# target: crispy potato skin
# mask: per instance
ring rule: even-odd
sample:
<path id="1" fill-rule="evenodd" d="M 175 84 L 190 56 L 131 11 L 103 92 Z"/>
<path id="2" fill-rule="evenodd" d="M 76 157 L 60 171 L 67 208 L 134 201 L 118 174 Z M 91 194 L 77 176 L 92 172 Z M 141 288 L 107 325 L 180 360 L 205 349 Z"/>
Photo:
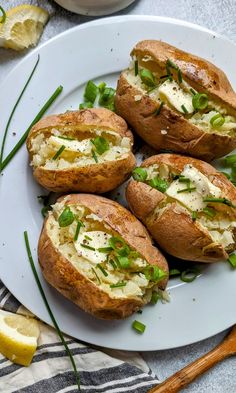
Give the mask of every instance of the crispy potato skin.
<path id="1" fill-rule="evenodd" d="M 107 293 L 102 290 L 77 270 L 55 247 L 48 233 L 47 226 L 48 218 L 46 218 L 44 224 L 39 240 L 38 249 L 39 262 L 45 279 L 62 294 L 76 304 L 85 311 L 99 318 L 106 319 L 121 319 L 127 317 L 145 305 L 145 301 L 137 297 L 132 298 L 112 299 Z M 97 215 L 122 237 L 127 243 L 136 250 L 151 264 L 158 266 L 168 273 L 168 265 L 163 255 L 153 246 L 149 235 L 144 226 L 126 209 L 114 201 L 98 196 L 86 194 L 74 194 L 66 197 L 65 205 L 79 204 L 84 206 L 91 210 L 91 212 Z M 167 279 L 159 283 L 159 287 L 162 289 L 166 288 Z M 58 199 L 62 201 L 64 197 Z"/>
<path id="2" fill-rule="evenodd" d="M 228 259 L 228 253 L 224 250 L 223 246 L 213 243 L 208 231 L 201 227 L 198 222 L 193 221 L 190 214 L 179 204 L 176 202 L 169 203 L 160 215 L 155 209 L 159 207 L 161 203 L 165 201 L 166 196 L 157 190 L 152 188 L 145 184 L 132 180 L 127 185 L 126 197 L 131 210 L 146 226 L 155 240 L 161 248 L 170 254 L 181 259 L 192 261 L 207 262 L 216 262 Z M 208 164 L 197 159 L 173 154 L 160 154 L 149 158 L 142 163 L 141 167 L 147 167 L 154 164 L 165 164 L 176 171 L 174 172 L 180 174 L 186 164 L 191 164 L 209 178 L 213 184 L 221 189 L 225 197 L 236 204 L 236 189 L 228 179 L 221 173 L 217 172 L 215 168 Z M 218 206 L 223 212 L 229 212 L 235 221 L 236 215 L 235 209 L 222 204 Z"/>
<path id="3" fill-rule="evenodd" d="M 34 168 L 33 174 L 38 183 L 50 191 L 59 192 L 80 192 L 103 193 L 114 189 L 128 178 L 132 170 L 135 167 L 136 161 L 134 156 L 131 151 L 125 158 L 118 160 L 105 162 L 100 164 L 95 164 L 82 167 L 69 168 L 61 170 L 49 170 L 41 166 Z M 63 114 L 47 116 L 38 122 L 31 130 L 27 139 L 27 148 L 29 152 L 31 161 L 33 155 L 31 147 L 32 140 L 38 134 L 43 132 L 48 138 L 53 128 L 62 130 L 66 127 L 80 126 L 80 129 L 85 131 L 91 128 L 96 128 L 108 130 L 114 130 L 122 136 L 130 138 L 132 145 L 133 141 L 133 136 L 126 123 L 123 119 L 112 112 L 104 108 L 93 108 L 79 111 L 67 112 Z"/>
<path id="4" fill-rule="evenodd" d="M 115 104 L 117 113 L 124 118 L 145 141 L 156 150 L 165 149 L 199 158 L 208 161 L 218 158 L 232 151 L 236 146 L 236 137 L 205 132 L 174 111 L 166 105 L 163 106 L 159 115 L 154 115 L 158 108 L 159 104 L 146 95 L 143 95 L 140 101 L 135 101 L 134 96 L 140 95 L 140 91 L 136 88 L 129 84 L 123 71 L 118 81 Z M 151 56 L 154 60 L 150 62 L 142 64 L 155 72 L 155 66 L 164 71 L 168 57 L 175 62 L 179 67 L 185 80 L 194 88 L 200 92 L 205 92 L 218 103 L 222 103 L 226 106 L 229 113 L 236 116 L 236 95 L 231 86 L 225 74 L 211 63 L 196 56 L 189 54 L 178 49 L 163 42 L 153 40 L 141 41 L 136 45 L 131 54 L 136 56 L 140 60 L 146 55 Z M 167 130 L 167 134 L 163 135 L 160 130 Z"/>

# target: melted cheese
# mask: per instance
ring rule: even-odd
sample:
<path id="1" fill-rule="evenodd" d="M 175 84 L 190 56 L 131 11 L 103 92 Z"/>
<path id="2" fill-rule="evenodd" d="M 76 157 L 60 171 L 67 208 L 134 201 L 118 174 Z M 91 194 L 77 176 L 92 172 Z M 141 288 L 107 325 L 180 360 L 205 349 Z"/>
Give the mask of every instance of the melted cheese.
<path id="1" fill-rule="evenodd" d="M 181 88 L 178 83 L 172 80 L 172 81 L 166 80 L 158 89 L 160 98 L 165 100 L 165 99 L 176 109 L 181 113 L 185 113 L 183 109 L 182 110 L 182 105 L 184 105 L 186 109 L 190 114 L 194 112 L 194 109 L 192 103 L 192 95 Z"/>
<path id="2" fill-rule="evenodd" d="M 104 262 L 106 260 L 107 254 L 105 253 L 99 252 L 98 249 L 99 248 L 109 247 L 109 240 L 112 236 L 102 231 L 92 231 L 90 232 L 84 232 L 80 234 L 79 235 L 77 240 L 74 244 L 77 252 L 79 256 L 81 256 L 96 265 L 98 263 Z M 96 250 L 91 250 L 80 245 L 82 244 L 93 248 Z M 92 239 L 90 240 L 85 238 L 88 237 Z"/>
<path id="3" fill-rule="evenodd" d="M 56 136 L 50 136 L 49 140 L 48 138 L 48 143 L 57 149 L 59 149 L 63 144 L 65 147 L 65 151 L 70 151 L 83 154 L 91 154 L 92 149 L 92 145 L 90 139 L 85 139 L 81 141 L 75 140 L 69 140 L 60 138 Z"/>
<path id="4" fill-rule="evenodd" d="M 199 211 L 206 207 L 207 203 L 203 202 L 203 198 L 209 196 L 215 197 L 217 198 L 221 197 L 221 190 L 217 187 L 212 184 L 205 175 L 189 164 L 184 167 L 184 169 L 181 174 L 190 180 L 190 187 L 194 187 L 197 189 L 191 192 L 185 192 L 179 193 L 177 192 L 187 188 L 188 184 L 180 182 L 177 180 L 171 183 L 170 187 L 167 189 L 166 194 L 182 203 L 185 206 L 191 210 L 195 211 Z"/>

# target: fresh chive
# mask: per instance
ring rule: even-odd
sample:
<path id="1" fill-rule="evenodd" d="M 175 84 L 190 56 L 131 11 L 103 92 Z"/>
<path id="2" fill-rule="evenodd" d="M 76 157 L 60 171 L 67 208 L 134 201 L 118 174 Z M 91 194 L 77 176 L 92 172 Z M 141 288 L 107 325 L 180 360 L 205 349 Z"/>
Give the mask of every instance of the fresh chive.
<path id="1" fill-rule="evenodd" d="M 80 377 L 72 354 L 66 342 L 57 322 L 54 316 L 47 299 L 43 289 L 35 267 L 29 243 L 27 231 L 24 231 L 24 239 L 28 257 L 34 277 L 43 300 L 49 315 L 54 326 L 60 339 L 64 346 L 67 354 L 69 356 L 74 372 L 76 381 L 79 391 L 80 389 Z"/>
<path id="2" fill-rule="evenodd" d="M 60 215 L 58 219 L 59 226 L 62 227 L 66 227 L 72 224 L 75 218 L 75 217 L 72 211 L 71 211 L 69 206 L 66 206 L 63 211 Z"/>
<path id="3" fill-rule="evenodd" d="M 179 70 L 179 66 L 178 68 L 177 64 L 174 63 L 171 59 L 167 59 L 167 63 L 166 61 L 167 66 L 168 66 L 176 70 L 177 72 Z"/>
<path id="4" fill-rule="evenodd" d="M 213 128 L 218 128 L 222 126 L 225 122 L 225 118 L 219 113 L 215 115 L 210 119 L 210 123 Z"/>
<path id="5" fill-rule="evenodd" d="M 2 25 L 5 21 L 6 19 L 6 13 L 2 6 L 0 4 L 0 10 L 2 14 L 2 16 L 0 18 L 0 22 Z"/>
<path id="6" fill-rule="evenodd" d="M 196 268 L 189 268 L 182 272 L 180 277 L 182 281 L 189 283 L 195 280 L 199 273 L 199 270 Z"/>
<path id="7" fill-rule="evenodd" d="M 65 145 L 62 145 L 56 153 L 52 158 L 54 160 L 56 160 L 62 153 L 65 149 Z"/>
<path id="8" fill-rule="evenodd" d="M 134 169 L 132 173 L 132 178 L 133 176 L 134 180 L 144 182 L 147 178 L 148 175 L 146 170 L 145 169 L 141 167 L 138 167 Z"/>
<path id="9" fill-rule="evenodd" d="M 233 155 L 230 155 L 226 157 L 225 156 L 224 162 L 225 160 L 225 164 L 230 166 L 236 164 L 236 154 L 231 154 Z"/>
<path id="10" fill-rule="evenodd" d="M 121 269 L 126 269 L 130 267 L 130 263 L 131 263 L 127 256 L 117 256 L 117 260 L 119 265 Z"/>
<path id="11" fill-rule="evenodd" d="M 85 244 L 81 243 L 80 242 L 80 246 L 87 249 L 94 251 L 96 251 L 96 249 L 95 248 Z"/>
<path id="12" fill-rule="evenodd" d="M 109 258 L 109 262 L 115 271 L 117 268 L 117 266 L 114 260 L 110 259 Z"/>
<path id="13" fill-rule="evenodd" d="M 73 138 L 61 136 L 59 136 L 57 137 L 63 140 L 66 140 L 72 141 L 76 140 Z"/>
<path id="14" fill-rule="evenodd" d="M 148 184 L 153 188 L 154 188 L 163 193 L 165 193 L 168 187 L 168 183 L 163 179 L 161 179 L 161 178 L 157 176 L 148 181 Z"/>
<path id="15" fill-rule="evenodd" d="M 228 261 L 235 270 L 236 268 L 236 254 L 231 254 L 228 259 Z"/>
<path id="16" fill-rule="evenodd" d="M 216 214 L 215 210 L 207 207 L 206 208 L 202 208 L 204 209 L 202 210 L 205 214 L 211 218 L 213 218 Z"/>
<path id="17" fill-rule="evenodd" d="M 93 81 L 89 80 L 86 85 L 84 95 L 85 100 L 93 104 L 95 102 L 98 92 L 98 88 Z"/>
<path id="18" fill-rule="evenodd" d="M 74 237 L 74 241 L 77 241 L 81 227 L 85 225 L 80 221 L 78 220 L 75 233 Z"/>
<path id="19" fill-rule="evenodd" d="M 221 198 L 207 197 L 208 198 L 204 198 L 203 201 L 204 202 L 222 203 L 228 206 L 232 207 L 236 207 L 231 201 L 225 198 Z"/>
<path id="20" fill-rule="evenodd" d="M 104 276 L 107 277 L 108 275 L 107 271 L 103 268 L 101 264 L 100 265 L 99 263 L 95 266 L 100 269 Z"/>
<path id="21" fill-rule="evenodd" d="M 183 176 L 180 176 L 178 180 L 179 180 L 180 183 L 189 183 L 190 181 L 190 179 Z"/>
<path id="22" fill-rule="evenodd" d="M 79 108 L 80 110 L 84 109 L 93 108 L 93 103 L 92 103 L 88 101 L 89 102 L 86 102 L 80 103 Z"/>
<path id="23" fill-rule="evenodd" d="M 108 150 L 109 150 L 109 142 L 103 137 L 96 137 L 95 139 L 91 139 L 91 143 L 95 146 L 96 152 L 100 155 L 101 155 Z"/>
<path id="24" fill-rule="evenodd" d="M 158 116 L 159 115 L 164 104 L 164 103 L 162 100 L 159 106 L 155 112 L 155 114 L 154 112 L 155 116 Z"/>
<path id="25" fill-rule="evenodd" d="M 154 265 L 150 265 L 146 267 L 143 273 L 144 273 L 147 280 L 150 280 L 156 282 L 160 281 L 164 278 L 166 277 L 166 273 L 161 269 L 157 266 Z"/>
<path id="26" fill-rule="evenodd" d="M 134 66 L 135 76 L 139 75 L 138 74 L 138 61 L 137 59 L 134 63 Z"/>
<path id="27" fill-rule="evenodd" d="M 194 89 L 190 88 L 190 92 L 194 95 L 198 94 L 197 93 Z"/>
<path id="28" fill-rule="evenodd" d="M 92 148 L 92 155 L 96 163 L 98 163 L 98 159 L 94 150 Z"/>
<path id="29" fill-rule="evenodd" d="M 193 95 L 192 100 L 192 104 L 194 109 L 197 110 L 203 110 L 207 108 L 208 104 L 208 96 L 205 94 L 197 93 Z"/>
<path id="30" fill-rule="evenodd" d="M 180 69 L 178 69 L 178 79 L 179 83 L 182 83 L 183 79 L 182 77 L 182 73 Z"/>
<path id="31" fill-rule="evenodd" d="M 196 221 L 197 217 L 197 211 L 193 211 L 192 214 L 192 220 L 195 221 Z"/>
<path id="32" fill-rule="evenodd" d="M 154 90 L 157 89 L 157 86 L 153 86 L 155 87 L 151 87 L 151 88 L 147 90 L 147 94 L 148 94 Z"/>
<path id="33" fill-rule="evenodd" d="M 139 75 L 140 73 L 140 77 L 142 81 L 146 86 L 151 87 L 155 86 L 155 81 L 153 73 L 150 70 L 146 69 L 141 69 Z"/>
<path id="34" fill-rule="evenodd" d="M 91 241 L 93 239 L 87 235 L 86 235 L 83 237 L 87 240 Z"/>
<path id="35" fill-rule="evenodd" d="M 39 54 L 36 62 L 20 94 L 17 99 L 15 104 L 11 112 L 4 132 L 1 146 L 0 157 L 0 173 L 3 168 L 2 165 L 3 156 L 5 145 L 5 143 L 9 127 L 11 123 L 12 118 L 19 103 L 24 93 L 32 78 L 40 60 L 40 58 Z M 4 11 L 0 5 L 0 9 L 3 13 L 3 17 L 2 18 L 4 17 Z M 3 23 L 5 20 L 5 18 L 3 22 L 0 18 L 0 23 Z"/>
<path id="36" fill-rule="evenodd" d="M 127 257 L 130 253 L 130 251 L 131 251 L 129 247 L 124 241 L 124 240 L 119 237 L 111 237 L 109 240 L 109 244 L 112 249 L 114 250 L 116 255 L 123 257 Z"/>
<path id="37" fill-rule="evenodd" d="M 126 286 L 127 283 L 125 282 L 120 282 L 116 284 L 112 284 L 111 283 L 110 288 L 117 288 Z"/>
<path id="38" fill-rule="evenodd" d="M 184 104 L 182 104 L 181 107 L 184 113 L 187 114 L 189 113 Z"/>
<path id="39" fill-rule="evenodd" d="M 111 247 L 101 247 L 103 248 L 98 248 L 98 251 L 102 253 L 107 253 L 113 250 L 113 248 Z"/>
<path id="40" fill-rule="evenodd" d="M 100 94 L 99 101 L 99 105 L 101 106 L 109 109 L 112 110 L 114 109 L 114 98 L 116 91 L 116 90 L 110 87 L 105 87 L 104 91 Z"/>
<path id="41" fill-rule="evenodd" d="M 160 294 L 159 296 L 158 292 L 154 291 L 153 293 L 152 291 L 152 294 L 150 302 L 152 304 L 156 304 L 160 298 Z"/>
<path id="42" fill-rule="evenodd" d="M 99 283 L 100 285 L 101 283 L 101 281 L 94 268 L 92 267 L 91 269 L 95 275 Z"/>
<path id="43" fill-rule="evenodd" d="M 38 113 L 25 132 L 21 138 L 14 147 L 8 155 L 1 164 L 1 171 L 5 168 L 15 155 L 24 143 L 27 138 L 29 132 L 35 123 L 37 123 L 52 104 L 61 93 L 64 87 L 60 86 L 54 91 L 52 95 L 46 102 Z"/>
<path id="44" fill-rule="evenodd" d="M 180 273 L 180 270 L 176 269 L 170 269 L 169 274 L 169 276 L 175 276 L 180 275 L 181 271 Z"/>
<path id="45" fill-rule="evenodd" d="M 135 331 L 141 334 L 143 334 L 146 328 L 145 324 L 142 323 L 136 320 L 134 322 L 133 320 L 132 327 L 135 330 L 137 330 Z"/>
<path id="46" fill-rule="evenodd" d="M 44 219 L 47 215 L 48 211 L 52 210 L 52 207 L 50 205 L 46 205 L 48 206 L 44 206 L 41 210 L 41 213 Z"/>
<path id="47" fill-rule="evenodd" d="M 103 93 L 106 87 L 106 83 L 105 82 L 101 82 L 98 86 L 98 89 L 100 93 Z"/>
<path id="48" fill-rule="evenodd" d="M 177 191 L 177 193 L 191 192 L 196 190 L 196 187 L 190 187 L 188 188 L 187 188 Z"/>

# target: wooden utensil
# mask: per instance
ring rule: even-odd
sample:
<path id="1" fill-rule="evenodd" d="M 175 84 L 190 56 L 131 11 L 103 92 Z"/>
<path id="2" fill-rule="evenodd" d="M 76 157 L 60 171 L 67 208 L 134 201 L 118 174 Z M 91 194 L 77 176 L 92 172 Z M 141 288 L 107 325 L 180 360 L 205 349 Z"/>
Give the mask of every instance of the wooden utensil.
<path id="1" fill-rule="evenodd" d="M 221 343 L 217 347 L 193 362 L 182 369 L 167 379 L 167 380 L 148 391 L 148 393 L 174 393 L 178 392 L 185 387 L 190 383 L 197 377 L 222 360 L 232 355 L 236 354 L 236 324 L 231 331 Z"/>

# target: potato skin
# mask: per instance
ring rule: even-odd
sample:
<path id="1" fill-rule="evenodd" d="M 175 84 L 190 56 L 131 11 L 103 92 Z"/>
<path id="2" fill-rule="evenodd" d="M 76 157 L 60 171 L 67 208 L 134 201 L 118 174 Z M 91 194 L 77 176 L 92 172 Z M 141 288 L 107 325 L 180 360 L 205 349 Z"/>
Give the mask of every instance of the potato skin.
<path id="1" fill-rule="evenodd" d="M 159 104 L 146 95 L 143 95 L 140 101 L 135 101 L 134 96 L 140 95 L 140 91 L 136 88 L 129 84 L 123 71 L 118 81 L 115 104 L 117 113 L 124 118 L 145 141 L 151 146 L 157 150 L 164 149 L 179 153 L 193 156 L 208 161 L 221 157 L 232 151 L 236 146 L 236 136 L 221 135 L 218 133 L 207 133 L 191 123 L 180 114 L 177 113 L 166 105 L 163 106 L 159 115 L 154 115 L 159 106 Z M 146 40 L 138 43 L 131 53 L 141 60 L 146 55 L 153 57 L 153 61 L 142 64 L 147 66 L 154 71 L 157 66 L 165 72 L 166 62 L 168 58 L 175 62 L 179 67 L 185 80 L 194 88 L 200 92 L 206 93 L 218 103 L 222 103 L 226 106 L 229 113 L 236 116 L 236 95 L 231 86 L 225 74 L 219 69 L 209 62 L 196 56 L 189 54 L 163 42 L 152 40 Z M 161 130 L 167 131 L 167 134 L 162 135 Z"/>
<path id="2" fill-rule="evenodd" d="M 131 151 L 126 157 L 120 160 L 108 161 L 103 163 L 90 165 L 82 167 L 69 168 L 61 170 L 52 170 L 46 169 L 41 166 L 34 168 L 33 174 L 38 183 L 47 189 L 54 192 L 80 192 L 103 193 L 114 189 L 127 179 L 135 165 L 136 161 L 134 156 Z M 122 136 L 130 138 L 133 145 L 133 136 L 126 123 L 122 118 L 110 111 L 104 108 L 92 108 L 84 110 L 69 112 L 63 114 L 47 116 L 34 125 L 29 134 L 27 141 L 27 148 L 32 159 L 31 141 L 38 133 L 44 132 L 48 137 L 52 128 L 57 128 L 62 130 L 66 127 L 73 127 L 73 125 L 80 125 L 84 132 L 91 127 L 108 130 L 114 130 Z"/>
<path id="3" fill-rule="evenodd" d="M 208 232 L 199 225 L 197 221 L 193 221 L 189 212 L 176 202 L 169 203 L 159 216 L 154 210 L 165 200 L 166 196 L 157 190 L 152 188 L 146 184 L 131 180 L 128 185 L 126 191 L 126 197 L 131 211 L 144 223 L 151 234 L 161 248 L 168 253 L 178 258 L 191 261 L 206 262 L 215 262 L 228 259 L 228 254 L 223 247 L 213 242 Z M 209 178 L 213 184 L 221 189 L 225 197 L 236 204 L 236 189 L 224 174 L 217 172 L 215 168 L 208 164 L 197 159 L 182 156 L 174 154 L 160 154 L 149 158 L 142 163 L 141 167 L 147 167 L 154 164 L 165 164 L 175 170 L 175 173 L 180 173 L 186 164 L 191 164 Z M 236 214 L 235 209 L 222 204 L 219 206 L 223 213 L 230 212 L 231 216 L 236 220 Z"/>
<path id="4" fill-rule="evenodd" d="M 145 305 L 145 301 L 137 297 L 131 298 L 113 299 L 91 281 L 83 275 L 56 249 L 51 240 L 47 230 L 47 223 L 50 218 L 46 218 L 44 224 L 40 237 L 38 247 L 38 256 L 43 275 L 48 282 L 66 297 L 76 304 L 85 311 L 99 318 L 106 319 L 121 319 L 127 317 Z M 73 194 L 66 197 L 65 205 L 79 204 L 84 206 L 91 210 L 91 212 L 97 215 L 122 237 L 128 244 L 136 250 L 151 264 L 158 266 L 168 273 L 168 265 L 163 255 L 152 245 L 150 237 L 144 226 L 126 209 L 114 201 L 98 196 L 86 194 Z M 162 289 L 166 288 L 167 279 L 163 279 L 158 285 Z M 63 197 L 58 200 L 62 201 L 65 197 Z"/>

